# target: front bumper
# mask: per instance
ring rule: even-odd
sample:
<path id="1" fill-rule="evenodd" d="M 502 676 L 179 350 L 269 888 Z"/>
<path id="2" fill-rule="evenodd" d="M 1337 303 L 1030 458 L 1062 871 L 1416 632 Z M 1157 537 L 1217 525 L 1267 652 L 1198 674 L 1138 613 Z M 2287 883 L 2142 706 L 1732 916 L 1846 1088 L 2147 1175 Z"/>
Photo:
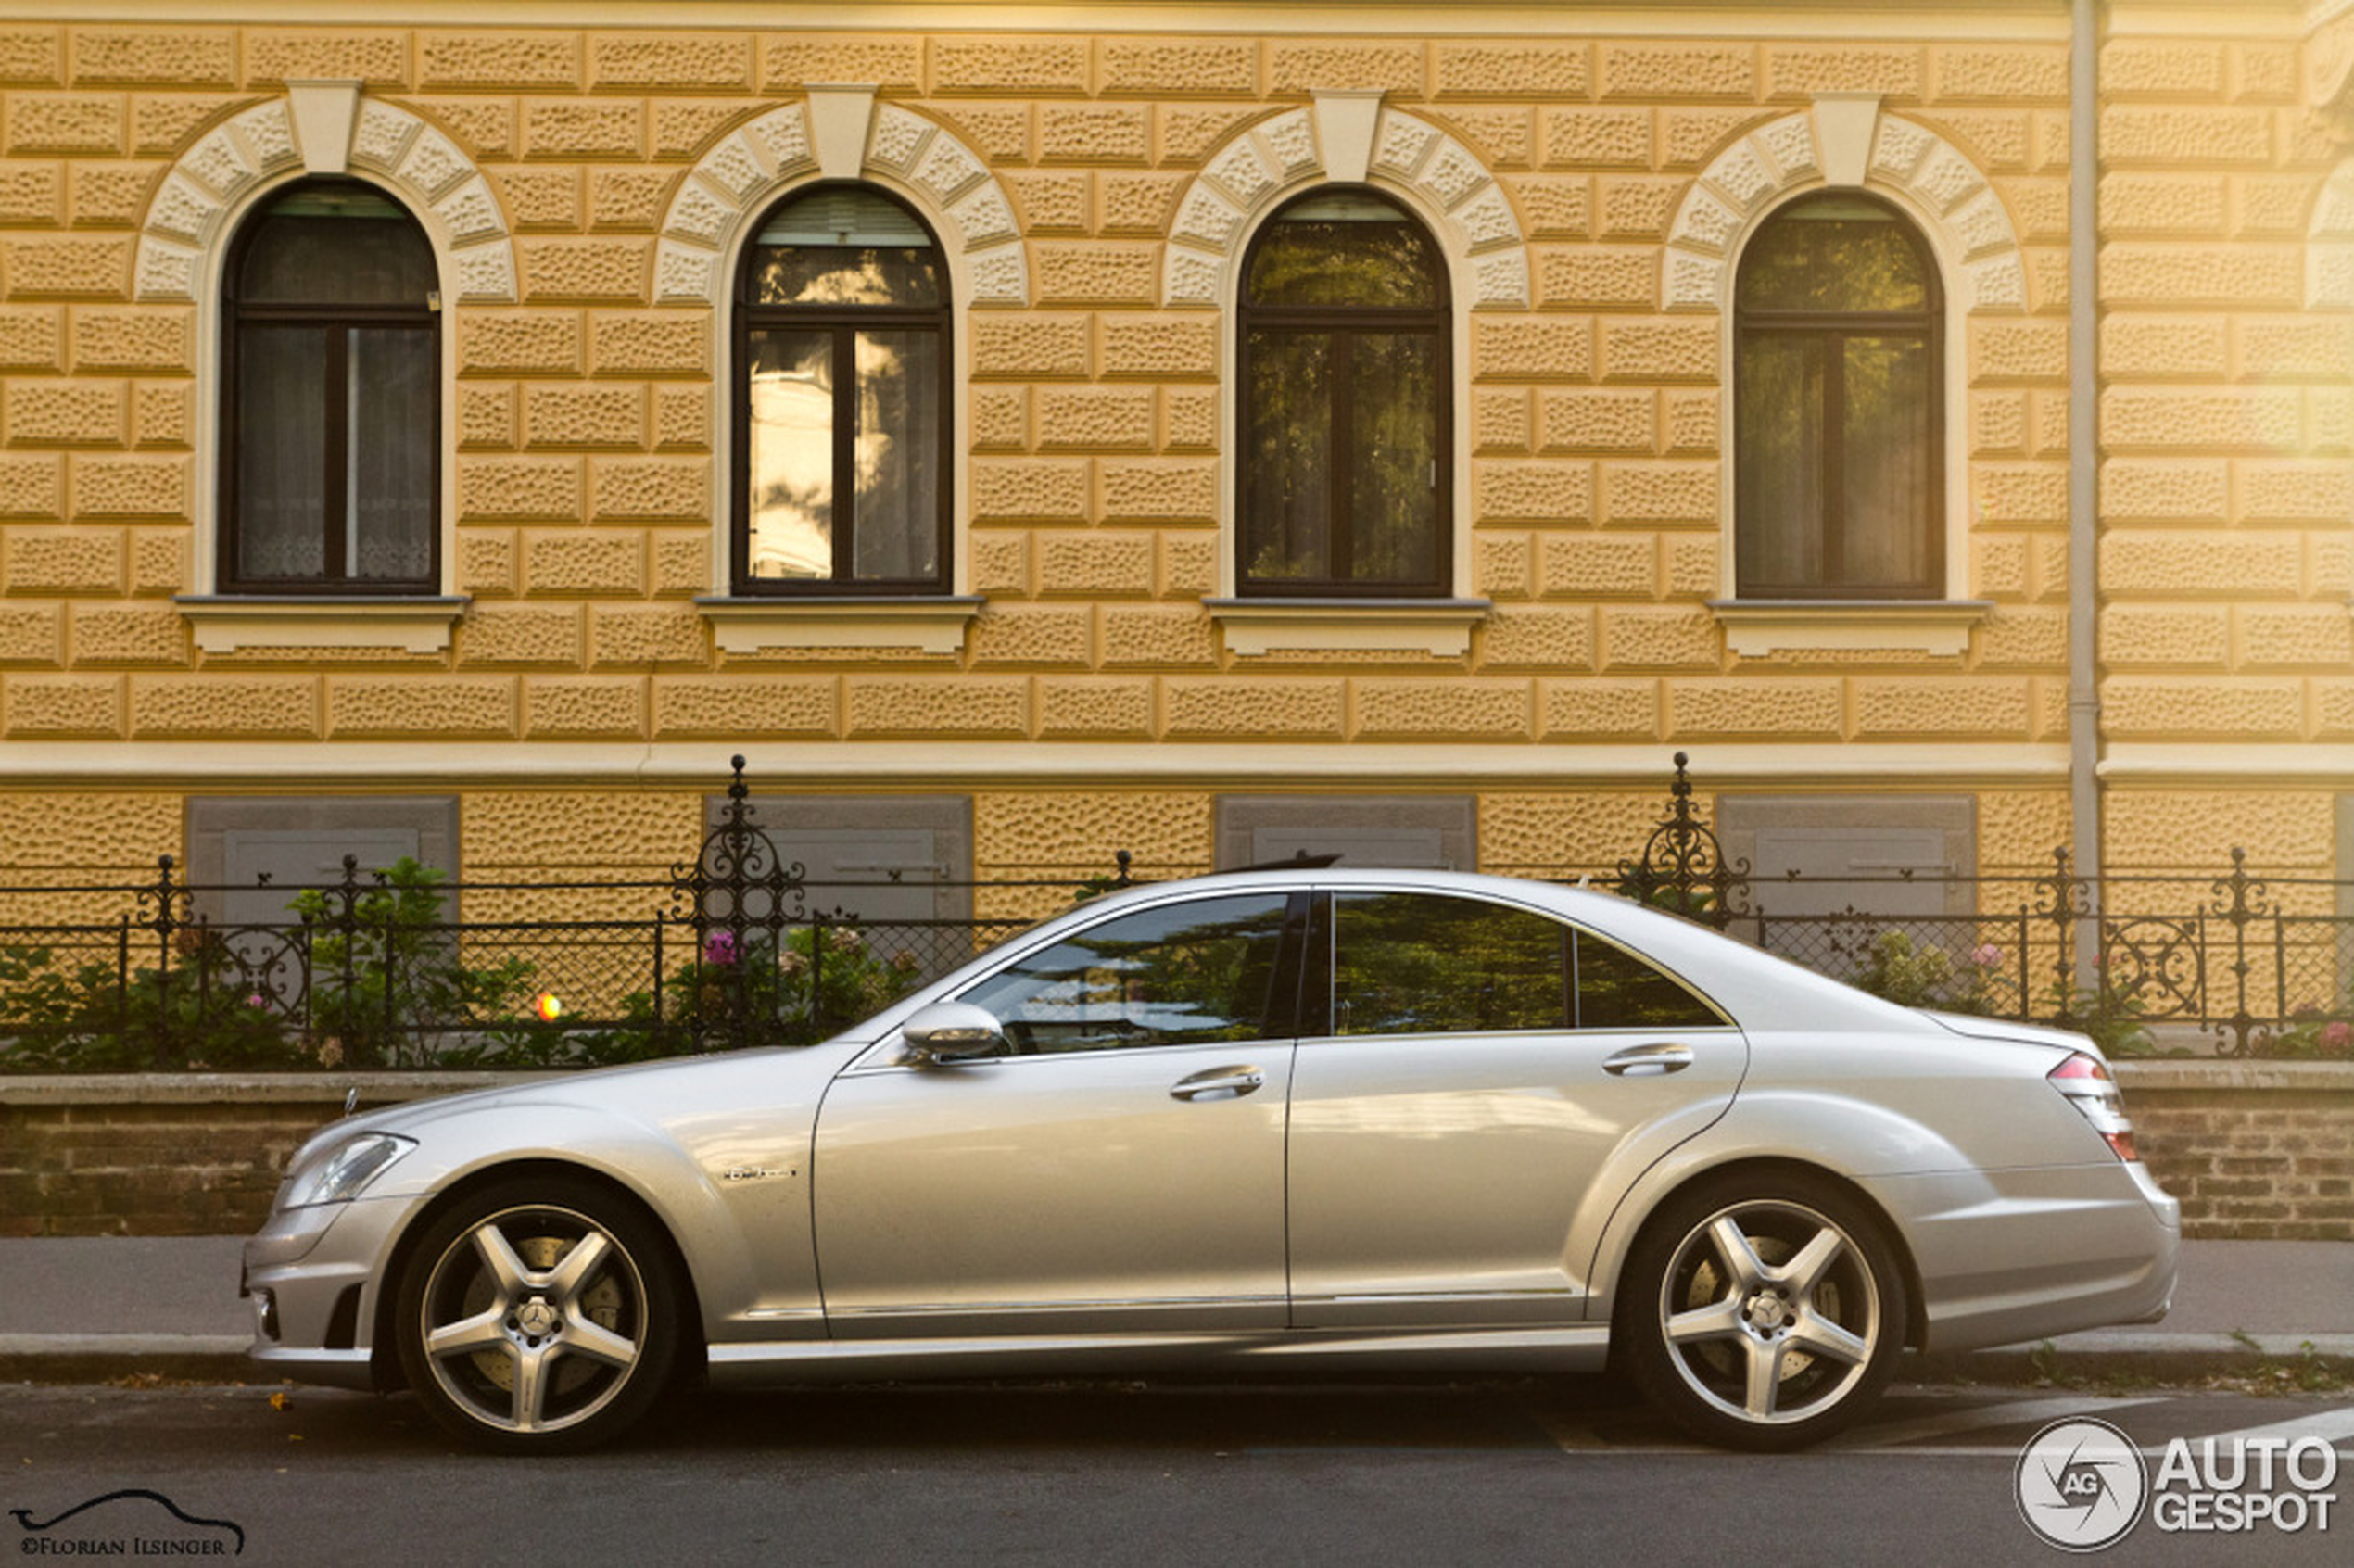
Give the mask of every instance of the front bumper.
<path id="1" fill-rule="evenodd" d="M 375 1365 L 373 1330 L 393 1246 L 413 1199 L 363 1197 L 346 1202 L 278 1211 L 244 1246 L 240 1291 L 253 1302 L 256 1337 L 248 1354 L 267 1370 L 286 1379 L 367 1390 L 384 1385 Z"/>

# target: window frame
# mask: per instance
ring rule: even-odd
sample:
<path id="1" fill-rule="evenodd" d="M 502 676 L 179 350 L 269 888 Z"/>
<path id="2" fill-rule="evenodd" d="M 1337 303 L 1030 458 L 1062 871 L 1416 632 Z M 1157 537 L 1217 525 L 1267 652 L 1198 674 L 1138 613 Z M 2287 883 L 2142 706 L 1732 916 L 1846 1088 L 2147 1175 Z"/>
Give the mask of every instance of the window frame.
<path id="1" fill-rule="evenodd" d="M 735 265 L 730 304 L 729 411 L 731 520 L 728 543 L 729 596 L 767 600 L 872 597 L 944 597 L 953 593 L 956 499 L 956 290 L 949 252 L 935 227 L 905 198 L 867 181 L 828 181 L 794 188 L 765 206 L 753 221 Z M 832 480 L 837 511 L 834 575 L 825 578 L 758 578 L 751 574 L 752 497 L 751 377 L 753 335 L 763 330 L 825 332 L 832 335 L 835 412 L 832 440 Z M 855 551 L 855 420 L 842 416 L 855 396 L 854 350 L 857 333 L 870 330 L 930 331 L 938 349 L 935 572 L 927 578 L 860 578 L 842 575 Z M 829 190 L 858 190 L 898 207 L 930 236 L 938 263 L 938 305 L 759 305 L 752 299 L 752 279 L 762 230 L 788 207 Z"/>
<path id="2" fill-rule="evenodd" d="M 220 376 L 216 399 L 214 575 L 219 594 L 245 598 L 410 599 L 438 594 L 444 577 L 446 373 L 439 290 L 417 305 L 250 304 L 241 297 L 246 265 L 261 225 L 279 204 L 309 188 L 355 187 L 399 209 L 439 272 L 439 259 L 429 231 L 398 194 L 348 176 L 310 176 L 273 189 L 241 218 L 224 258 L 220 287 Z M 326 574 L 317 577 L 247 577 L 240 571 L 240 349 L 247 326 L 310 326 L 327 337 L 324 465 L 326 476 Z M 368 579 L 349 576 L 337 499 L 348 503 L 348 330 L 372 327 L 424 329 L 433 369 L 427 492 L 431 499 L 426 570 L 416 577 Z"/>
<path id="3" fill-rule="evenodd" d="M 1948 589 L 1946 378 L 1947 293 L 1936 253 L 1921 225 L 1894 203 L 1874 192 L 1841 187 L 1813 191 L 1774 209 L 1751 234 L 1731 277 L 1733 460 L 1728 472 L 1735 487 L 1732 563 L 1735 601 L 1941 601 Z M 1743 566 L 1741 544 L 1753 532 L 1791 526 L 1792 522 L 1750 515 L 1751 499 L 1740 484 L 1741 460 L 1753 436 L 1741 393 L 1751 343 L 1758 338 L 1803 339 L 1822 344 L 1826 381 L 1823 407 L 1827 433 L 1844 428 L 1844 346 L 1851 336 L 1917 339 L 1923 347 L 1926 436 L 1924 505 L 1910 522 L 1925 550 L 1919 580 L 1905 585 L 1841 583 L 1833 575 L 1816 582 L 1771 582 L 1752 578 Z M 1864 201 L 1883 210 L 1914 253 L 1924 279 L 1924 303 L 1914 311 L 1780 310 L 1745 305 L 1742 286 L 1759 235 L 1801 207 L 1822 201 Z M 1843 559 L 1847 534 L 1843 487 L 1843 440 L 1826 437 L 1818 476 L 1824 499 L 1824 557 Z"/>
<path id="4" fill-rule="evenodd" d="M 1335 354 L 1334 385 L 1340 396 L 1325 409 L 1333 456 L 1328 487 L 1327 525 L 1335 567 L 1353 558 L 1353 430 L 1346 415 L 1353 406 L 1353 379 L 1346 371 L 1360 334 L 1418 334 L 1433 347 L 1436 403 L 1432 439 L 1437 470 L 1432 488 L 1434 549 L 1432 574 L 1424 581 L 1356 581 L 1347 577 L 1260 579 L 1253 576 L 1247 563 L 1249 476 L 1237 470 L 1234 490 L 1234 594 L 1239 599 L 1320 599 L 1323 600 L 1447 599 L 1454 586 L 1454 281 L 1437 234 L 1422 217 L 1390 193 L 1371 185 L 1323 184 L 1298 193 L 1276 208 L 1250 236 L 1236 274 L 1234 440 L 1237 464 L 1247 462 L 1253 411 L 1253 334 L 1272 329 L 1286 336 L 1324 332 L 1347 346 Z M 1275 306 L 1254 304 L 1249 279 L 1260 250 L 1293 209 L 1339 193 L 1379 200 L 1421 232 L 1428 248 L 1436 298 L 1430 307 L 1350 306 Z"/>

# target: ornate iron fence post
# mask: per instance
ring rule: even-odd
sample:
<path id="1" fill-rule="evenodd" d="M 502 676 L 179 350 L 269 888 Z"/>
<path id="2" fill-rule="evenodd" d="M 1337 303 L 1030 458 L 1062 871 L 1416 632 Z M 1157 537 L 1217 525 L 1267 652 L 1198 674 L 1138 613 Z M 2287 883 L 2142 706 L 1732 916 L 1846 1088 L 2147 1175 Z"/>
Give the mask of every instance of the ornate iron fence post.
<path id="1" fill-rule="evenodd" d="M 1675 774 L 1670 789 L 1670 808 L 1648 838 L 1640 860 L 1621 863 L 1610 886 L 1623 895 L 1725 930 L 1737 916 L 1749 914 L 1750 863 L 1745 859 L 1728 865 L 1715 831 L 1693 810 L 1687 752 L 1674 753 Z"/>
<path id="2" fill-rule="evenodd" d="M 753 1043 L 776 1029 L 773 1005 L 780 980 L 784 927 L 805 919 L 803 866 L 784 863 L 770 836 L 753 822 L 742 755 L 731 758 L 732 776 L 721 823 L 705 836 L 693 865 L 674 866 L 671 880 L 672 918 L 690 922 L 695 936 L 695 955 L 684 970 L 695 978 L 682 1018 L 691 1049 L 705 1050 L 715 1031 L 728 1049 Z M 714 1023 L 706 1005 L 715 980 L 726 1016 Z M 765 928 L 770 937 L 764 949 L 750 941 L 754 928 Z M 818 942 L 813 924 L 813 1008 Z M 777 972 L 755 977 L 752 971 L 763 964 Z"/>
<path id="3" fill-rule="evenodd" d="M 2284 971 L 2287 961 L 2282 928 L 2266 882 L 2246 874 L 2245 849 L 2235 846 L 2231 850 L 2232 872 L 2209 884 L 2213 900 L 2207 914 L 2228 923 L 2231 932 L 2234 993 L 2231 1017 L 2213 1020 L 2219 1055 L 2248 1055 L 2260 1021 L 2249 1009 L 2248 982 L 2251 970 L 2247 929 L 2254 921 L 2270 917 L 2274 920 L 2274 961 L 2276 972 Z M 2285 1021 L 2286 1009 L 2284 993 L 2275 1016 Z"/>
<path id="4" fill-rule="evenodd" d="M 2076 925 L 2084 911 L 2080 904 L 2081 883 L 2071 872 L 2069 848 L 2060 844 L 2052 850 L 2054 869 L 2031 884 L 2039 905 L 2035 914 L 2051 922 L 2056 948 L 2054 962 L 2054 994 L 2057 1004 L 2056 1020 L 2064 1028 L 2073 1023 L 2078 994 L 2074 961 Z"/>

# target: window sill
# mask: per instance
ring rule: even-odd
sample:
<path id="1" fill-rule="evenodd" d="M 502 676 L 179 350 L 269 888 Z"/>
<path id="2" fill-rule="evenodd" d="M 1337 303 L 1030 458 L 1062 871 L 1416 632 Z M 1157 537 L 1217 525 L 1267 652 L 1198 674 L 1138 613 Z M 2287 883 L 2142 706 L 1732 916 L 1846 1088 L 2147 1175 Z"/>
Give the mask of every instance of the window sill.
<path id="1" fill-rule="evenodd" d="M 715 645 L 724 653 L 756 656 L 766 651 L 829 649 L 913 650 L 928 655 L 956 655 L 962 651 L 968 627 L 985 602 L 980 596 L 875 596 L 793 598 L 703 596 L 694 601 L 712 625 Z"/>
<path id="2" fill-rule="evenodd" d="M 196 648 L 205 653 L 229 653 L 256 649 L 387 650 L 413 654 L 437 653 L 449 648 L 452 628 L 470 601 L 462 596 L 343 597 L 323 595 L 272 598 L 216 595 L 176 597 L 174 603 L 192 626 Z"/>
<path id="3" fill-rule="evenodd" d="M 1487 617 L 1493 605 L 1487 599 L 1386 599 L 1344 600 L 1270 598 L 1206 598 L 1202 602 L 1221 629 L 1228 651 L 1242 658 L 1304 652 L 1407 652 L 1439 658 L 1462 657 L 1468 651 L 1472 630 Z"/>
<path id="4" fill-rule="evenodd" d="M 1993 606 L 1987 601 L 1727 600 L 1707 604 L 1725 629 L 1728 650 L 1742 657 L 1765 657 L 1778 651 L 1902 651 L 1938 656 L 1959 656 L 1967 651 L 1970 632 L 1986 620 Z"/>

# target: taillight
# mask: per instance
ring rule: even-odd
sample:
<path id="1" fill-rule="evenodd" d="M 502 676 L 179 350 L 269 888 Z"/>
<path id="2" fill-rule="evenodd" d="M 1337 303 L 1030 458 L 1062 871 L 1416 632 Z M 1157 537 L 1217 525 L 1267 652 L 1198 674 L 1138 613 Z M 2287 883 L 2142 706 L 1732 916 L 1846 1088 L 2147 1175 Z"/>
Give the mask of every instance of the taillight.
<path id="1" fill-rule="evenodd" d="M 2132 1125 L 2122 1109 L 2121 1094 L 2107 1065 L 2095 1056 L 2077 1051 L 2046 1074 L 2048 1081 L 2077 1108 L 2120 1158 L 2127 1162 L 2138 1161 Z"/>

